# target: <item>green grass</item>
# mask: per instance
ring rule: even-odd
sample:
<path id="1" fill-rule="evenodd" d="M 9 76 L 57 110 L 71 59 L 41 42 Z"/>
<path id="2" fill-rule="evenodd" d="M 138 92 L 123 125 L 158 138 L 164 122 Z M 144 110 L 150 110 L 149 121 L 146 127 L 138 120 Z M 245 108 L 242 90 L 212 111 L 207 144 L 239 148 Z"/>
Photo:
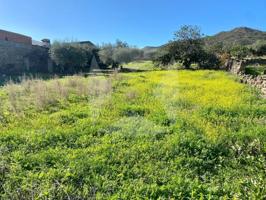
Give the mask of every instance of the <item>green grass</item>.
<path id="1" fill-rule="evenodd" d="M 141 61 L 135 61 L 124 65 L 124 67 L 136 70 L 141 70 L 145 71 L 145 70 L 149 71 L 154 70 L 158 70 L 161 68 L 157 66 L 155 66 L 155 64 L 151 61 L 139 60 Z M 177 63 L 176 64 L 172 64 L 167 66 L 168 67 L 164 67 L 164 68 L 169 69 L 182 69 L 181 64 Z M 194 65 L 193 63 L 192 68 L 195 68 L 195 64 Z"/>
<path id="2" fill-rule="evenodd" d="M 262 74 L 266 73 L 266 66 L 249 66 L 245 68 L 245 73 L 248 74 L 257 76 L 258 75 L 264 75 Z"/>
<path id="3" fill-rule="evenodd" d="M 83 78 L 78 76 L 46 81 L 25 81 L 18 85 L 9 85 L 0 89 L 0 199 L 146 199 L 266 199 L 266 163 L 265 159 L 266 149 L 266 100 L 260 98 L 258 91 L 237 82 L 235 77 L 225 72 L 211 71 L 181 71 L 164 71 L 123 74 L 116 74 L 108 78 L 102 77 Z"/>
<path id="4" fill-rule="evenodd" d="M 124 67 L 137 70 L 152 70 L 156 69 L 156 68 L 153 63 L 152 61 L 144 61 L 140 60 L 142 61 L 137 61 L 131 62 L 127 64 L 124 65 Z"/>

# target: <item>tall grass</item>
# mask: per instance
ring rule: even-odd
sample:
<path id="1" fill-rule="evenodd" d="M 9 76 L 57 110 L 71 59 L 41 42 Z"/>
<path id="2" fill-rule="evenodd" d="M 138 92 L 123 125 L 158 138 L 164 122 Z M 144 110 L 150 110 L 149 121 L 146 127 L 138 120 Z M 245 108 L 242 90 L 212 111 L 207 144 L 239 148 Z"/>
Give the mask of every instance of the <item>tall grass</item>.
<path id="1" fill-rule="evenodd" d="M 14 83 L 11 81 L 6 84 L 3 88 L 3 91 L 7 94 L 10 108 L 13 112 L 18 114 L 33 106 L 34 107 L 39 110 L 43 110 L 49 106 L 52 106 L 60 102 L 68 100 L 72 95 L 87 98 L 104 94 L 111 92 L 112 88 L 112 83 L 111 78 L 101 78 L 103 79 L 93 78 L 88 79 L 80 75 L 73 75 L 75 76 L 70 76 L 63 79 L 57 78 L 52 79 L 47 81 L 41 79 L 23 78 L 19 84 Z"/>

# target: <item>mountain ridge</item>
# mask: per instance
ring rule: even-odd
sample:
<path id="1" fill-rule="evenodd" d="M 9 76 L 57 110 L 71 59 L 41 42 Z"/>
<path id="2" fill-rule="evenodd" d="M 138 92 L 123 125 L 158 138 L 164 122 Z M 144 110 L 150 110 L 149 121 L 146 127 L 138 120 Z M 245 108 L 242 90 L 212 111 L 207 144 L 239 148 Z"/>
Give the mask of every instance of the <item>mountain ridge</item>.
<path id="1" fill-rule="evenodd" d="M 240 45 L 251 45 L 255 43 L 259 40 L 266 40 L 266 32 L 259 30 L 247 27 L 237 27 L 233 29 L 228 31 L 223 31 L 216 34 L 212 36 L 208 36 L 204 38 L 206 45 L 213 45 L 217 43 L 222 43 L 227 46 Z"/>
<path id="2" fill-rule="evenodd" d="M 211 36 L 206 36 L 203 38 L 206 44 L 206 45 L 210 46 L 214 45 L 218 43 L 221 43 L 227 46 L 240 45 L 251 45 L 255 43 L 259 40 L 265 40 L 266 42 L 266 32 L 264 31 L 248 27 L 243 26 L 241 27 L 237 27 L 232 29 L 228 31 L 222 31 L 215 34 Z M 162 45 L 157 47 L 153 46 L 147 46 L 143 48 L 143 50 L 147 50 L 145 49 L 152 50 L 157 49 L 164 45 Z"/>

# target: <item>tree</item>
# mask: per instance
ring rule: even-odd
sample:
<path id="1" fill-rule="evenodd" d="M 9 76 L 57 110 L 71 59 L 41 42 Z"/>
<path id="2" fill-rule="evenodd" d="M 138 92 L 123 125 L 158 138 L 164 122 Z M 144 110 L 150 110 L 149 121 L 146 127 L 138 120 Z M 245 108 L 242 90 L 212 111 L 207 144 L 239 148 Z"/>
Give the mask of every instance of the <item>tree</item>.
<path id="1" fill-rule="evenodd" d="M 175 33 L 174 40 L 169 42 L 168 44 L 161 49 L 164 53 L 155 59 L 155 60 L 159 61 L 161 60 L 163 65 L 168 64 L 172 61 L 179 62 L 183 64 L 186 69 L 189 69 L 192 63 L 197 63 L 201 61 L 200 57 L 203 53 L 203 46 L 202 35 L 199 28 L 196 26 L 184 25 L 186 26 L 183 26 Z"/>
<path id="2" fill-rule="evenodd" d="M 231 56 L 235 57 L 239 59 L 242 59 L 246 57 L 251 54 L 251 50 L 247 47 L 242 45 L 235 45 L 237 46 L 233 46 L 229 51 Z"/>
<path id="3" fill-rule="evenodd" d="M 262 41 L 261 40 L 257 41 L 254 45 L 251 46 L 251 50 L 254 55 L 258 56 L 262 56 L 266 55 L 266 41 Z"/>
<path id="4" fill-rule="evenodd" d="M 121 64 L 128 63 L 136 59 L 142 55 L 142 51 L 138 49 L 134 48 L 119 48 L 115 49 L 113 56 L 113 60 L 117 63 Z"/>
<path id="5" fill-rule="evenodd" d="M 181 27 L 178 31 L 176 31 L 174 35 L 175 35 L 174 40 L 177 41 L 187 41 L 185 42 L 197 41 L 201 40 L 202 36 L 200 29 L 198 26 L 186 25 L 182 26 Z"/>
<path id="6" fill-rule="evenodd" d="M 180 28 L 174 35 L 174 39 L 160 49 L 155 57 L 154 62 L 158 65 L 167 65 L 176 62 L 182 63 L 185 68 L 189 69 L 192 63 L 197 63 L 200 68 L 218 68 L 220 63 L 219 59 L 215 53 L 208 51 L 204 49 L 204 45 L 199 27 L 195 26 L 185 25 Z"/>
<path id="7" fill-rule="evenodd" d="M 212 45 L 206 46 L 206 48 L 205 48 L 207 51 L 220 56 L 221 55 L 225 54 L 226 52 L 226 48 L 223 42 L 218 42 Z"/>
<path id="8" fill-rule="evenodd" d="M 203 48 L 202 35 L 200 31 L 199 27 L 195 26 L 185 25 L 186 26 L 182 26 L 175 34 L 174 42 L 170 43 L 170 51 L 172 55 L 174 55 L 175 60 L 180 62 L 184 65 L 186 69 L 190 68 L 190 67 L 192 63 L 197 63 L 200 59 L 201 54 L 202 56 Z"/>
<path id="9" fill-rule="evenodd" d="M 200 58 L 198 62 L 199 66 L 199 68 L 204 69 L 218 69 L 222 63 L 222 60 L 220 60 L 216 53 L 206 51 L 202 51 L 202 55 L 201 53 Z"/>
<path id="10" fill-rule="evenodd" d="M 110 64 L 113 68 L 116 64 L 114 60 L 113 61 L 113 56 L 115 48 L 112 44 L 105 44 L 100 47 L 99 55 L 100 59 L 106 66 L 110 66 Z"/>
<path id="11" fill-rule="evenodd" d="M 51 57 L 60 68 L 59 72 L 68 72 L 72 73 L 82 71 L 88 65 L 89 57 L 92 57 L 92 48 L 86 45 L 82 45 L 78 43 L 72 42 L 59 42 L 57 41 L 53 43 L 51 47 L 50 52 Z"/>
<path id="12" fill-rule="evenodd" d="M 118 39 L 116 41 L 115 47 L 118 48 L 129 48 L 129 46 L 127 42 L 124 42 Z"/>
<path id="13" fill-rule="evenodd" d="M 155 53 L 153 60 L 154 64 L 157 66 L 165 66 L 169 64 L 170 63 L 171 63 L 172 58 L 171 54 L 170 54 L 168 49 L 165 47 L 160 49 Z"/>
<path id="14" fill-rule="evenodd" d="M 101 47 L 100 48 L 99 55 L 101 60 L 104 64 L 108 66 L 112 66 L 112 68 L 115 68 L 122 64 L 130 62 L 139 58 L 143 55 L 143 52 L 139 49 L 131 47 L 125 42 L 123 42 L 119 40 L 117 40 L 116 44 L 105 44 Z"/>

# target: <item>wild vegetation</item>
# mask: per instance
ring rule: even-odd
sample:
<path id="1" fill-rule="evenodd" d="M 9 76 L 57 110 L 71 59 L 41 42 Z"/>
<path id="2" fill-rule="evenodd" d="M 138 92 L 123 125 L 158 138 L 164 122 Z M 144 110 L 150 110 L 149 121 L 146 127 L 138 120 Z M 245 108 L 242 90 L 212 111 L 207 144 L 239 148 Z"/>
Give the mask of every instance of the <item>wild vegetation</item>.
<path id="1" fill-rule="evenodd" d="M 0 155 L 0 199 L 221 199 L 266 199 L 265 147 L 266 137 L 266 100 L 260 98 L 258 91 L 236 81 L 235 76 L 221 71 L 194 71 L 173 71 L 155 71 L 138 73 L 116 74 L 109 76 L 88 77 L 76 76 L 61 79 L 57 78 L 48 81 L 38 80 L 23 80 L 21 84 L 9 83 L 0 89 Z"/>
<path id="2" fill-rule="evenodd" d="M 254 76 L 266 74 L 266 66 L 264 65 L 255 66 L 251 65 L 252 66 L 247 66 L 245 69 L 245 74 L 249 74 Z"/>
<path id="3" fill-rule="evenodd" d="M 190 69 L 191 65 L 196 64 L 198 69 L 223 69 L 224 66 L 227 60 L 232 59 L 232 58 L 242 60 L 248 58 L 261 57 L 266 55 L 266 47 L 265 40 L 258 40 L 252 44 L 248 45 L 244 45 L 236 43 L 233 43 L 229 45 L 221 41 L 214 43 L 208 43 L 210 38 L 203 37 L 203 35 L 200 30 L 198 26 L 185 25 L 180 28 L 174 35 L 174 39 L 168 42 L 167 44 L 160 47 L 153 57 L 154 63 L 158 66 L 163 67 L 177 63 L 181 64 L 185 69 Z"/>
<path id="4" fill-rule="evenodd" d="M 217 71 L 230 59 L 243 59 L 249 57 L 261 57 L 266 54 L 264 41 L 249 42 L 248 44 L 236 43 L 228 45 L 218 41 L 213 44 L 210 37 L 205 38 L 197 26 L 182 26 L 175 34 L 173 39 L 159 48 L 150 47 L 139 49 L 118 39 L 114 45 L 110 43 L 96 46 L 88 42 L 54 42 L 49 50 L 49 54 L 55 65 L 54 74 L 47 74 L 47 80 L 23 77 L 16 83 L 3 76 L 5 83 L 0 89 L 0 199 L 266 199 L 266 100 L 261 97 L 260 91 L 240 83 L 237 77 L 224 71 Z M 249 66 L 244 71 L 248 74 L 257 75 L 266 74 L 265 66 Z M 80 74 L 58 78 L 55 74 L 63 75 Z M 100 68 L 97 75 L 88 72 Z M 224 38 L 219 34 L 215 39 Z"/>

